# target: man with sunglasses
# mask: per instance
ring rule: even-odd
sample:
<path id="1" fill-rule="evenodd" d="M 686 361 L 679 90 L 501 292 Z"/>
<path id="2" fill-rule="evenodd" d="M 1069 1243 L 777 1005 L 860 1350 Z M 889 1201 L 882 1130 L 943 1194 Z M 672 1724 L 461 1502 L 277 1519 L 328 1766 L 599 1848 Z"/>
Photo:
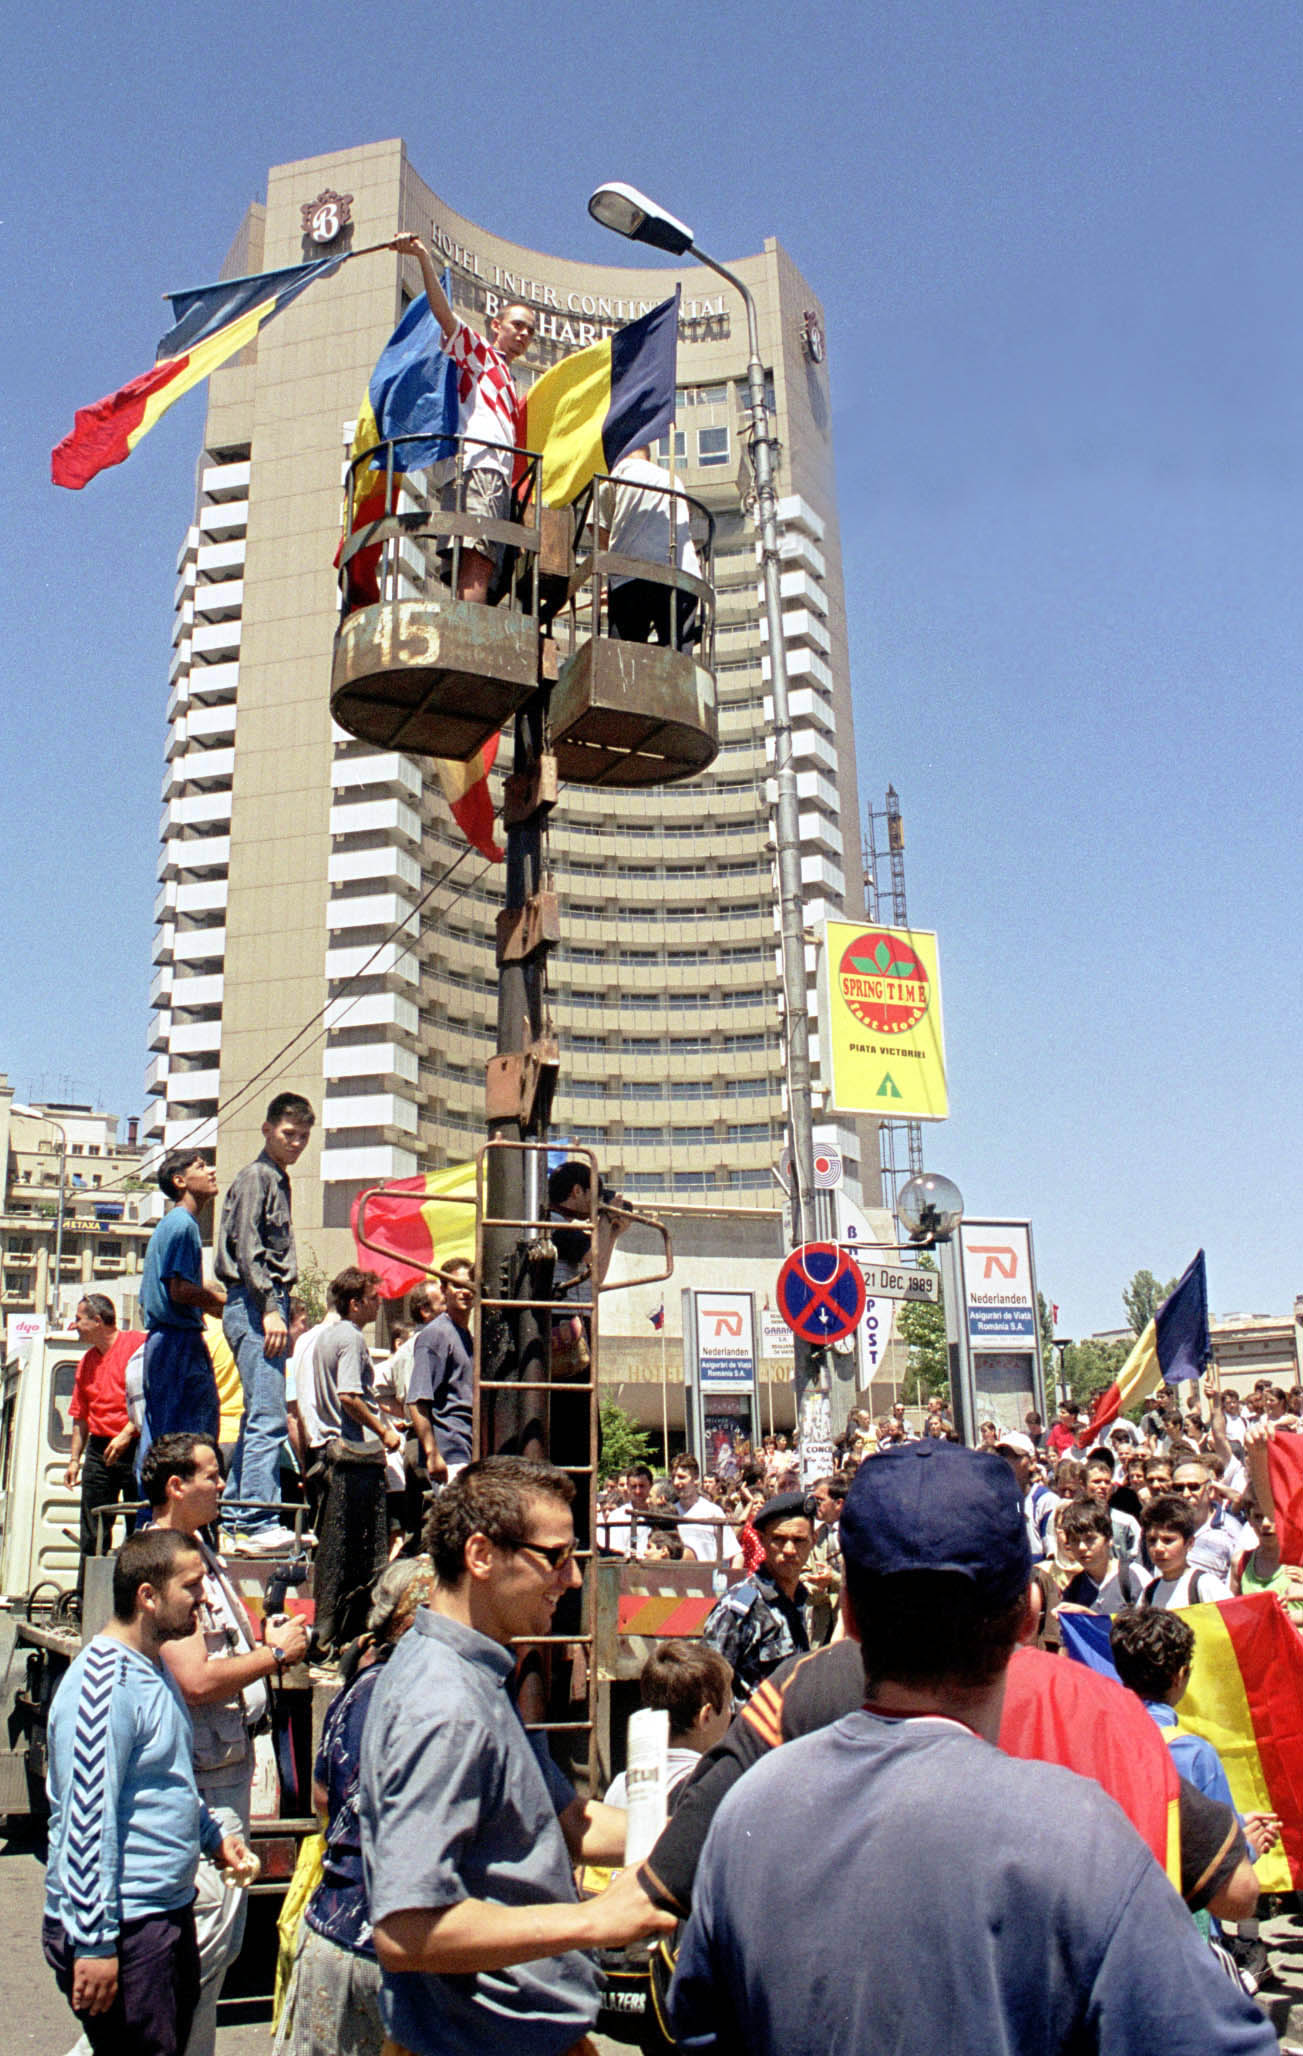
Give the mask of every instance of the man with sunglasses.
<path id="1" fill-rule="evenodd" d="M 561 2056 L 581 2042 L 596 2019 L 600 1980 L 588 1953 L 670 1930 L 674 1917 L 654 1908 L 630 1871 L 595 1899 L 577 1902 L 572 1865 L 622 1863 L 626 1817 L 622 1810 L 578 1798 L 551 1758 L 543 1734 L 527 1735 L 513 1700 L 514 1643 L 548 1637 L 559 1599 L 580 1584 L 568 1476 L 549 1465 L 515 1457 L 493 1457 L 467 1466 L 436 1499 L 423 1536 L 437 1576 L 434 1593 L 393 1655 L 371 1701 L 361 1751 L 360 1813 L 366 1889 L 383 1986 L 382 2013 L 389 2041 L 416 2056 L 472 2056 L 510 2046 L 513 2056 Z"/>
<path id="2" fill-rule="evenodd" d="M 1173 1470 L 1170 1489 L 1172 1495 L 1182 1499 L 1199 1517 L 1201 1524 L 1190 1546 L 1189 1561 L 1194 1568 L 1208 1571 L 1227 1584 L 1243 1525 L 1229 1515 L 1224 1503 L 1215 1498 L 1211 1469 L 1203 1459 L 1191 1456 L 1178 1459 Z"/>

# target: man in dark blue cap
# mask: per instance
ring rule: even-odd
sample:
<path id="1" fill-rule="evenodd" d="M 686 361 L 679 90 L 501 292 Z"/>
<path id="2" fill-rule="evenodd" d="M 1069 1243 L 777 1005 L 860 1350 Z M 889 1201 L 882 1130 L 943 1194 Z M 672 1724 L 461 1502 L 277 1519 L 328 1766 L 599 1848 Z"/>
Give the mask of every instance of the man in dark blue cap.
<path id="1" fill-rule="evenodd" d="M 1215 1964 L 1180 1900 L 1136 1831 L 1092 1783 L 1054 1766 L 1014 1759 L 996 1748 L 1008 1663 L 1029 1619 L 1030 1551 L 1018 1488 L 1003 1458 L 932 1439 L 892 1451 L 859 1467 L 842 1516 L 845 1625 L 860 1646 L 867 1688 L 864 1707 L 758 1761 L 720 1806 L 702 1853 L 671 1996 L 672 2028 L 684 2050 L 771 2056 L 849 2056 L 887 2046 L 902 2056 L 954 2047 L 968 2056 L 1053 2056 L 1057 2053 L 1271 2056 L 1276 2035 L 1261 2013 Z M 831 1970 L 801 1911 L 844 1944 Z"/>
<path id="2" fill-rule="evenodd" d="M 810 1596 L 800 1579 L 813 1544 L 813 1524 L 801 1492 L 785 1492 L 771 1497 L 754 1517 L 753 1525 L 765 1548 L 764 1562 L 757 1570 L 723 1596 L 704 1623 L 703 1639 L 723 1656 L 734 1672 L 734 1707 L 744 1705 L 765 1678 L 790 1657 L 810 1649 L 805 1613 Z"/>

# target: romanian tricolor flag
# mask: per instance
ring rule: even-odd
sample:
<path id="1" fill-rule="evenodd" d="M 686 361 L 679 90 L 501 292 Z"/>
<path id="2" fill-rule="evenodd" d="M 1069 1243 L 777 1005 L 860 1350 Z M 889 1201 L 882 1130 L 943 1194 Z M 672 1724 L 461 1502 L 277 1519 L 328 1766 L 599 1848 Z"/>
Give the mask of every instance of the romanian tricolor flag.
<path id="1" fill-rule="evenodd" d="M 1275 1812 L 1283 1823 L 1280 1843 L 1254 1864 L 1262 1891 L 1287 1892 L 1303 1888 L 1303 1641 L 1273 1592 L 1181 1609 L 1196 1638 L 1190 1685 L 1177 1710 L 1181 1728 L 1204 1737 L 1221 1757 L 1238 1812 Z M 1111 1669 L 1107 1618 L 1086 1614 L 1059 1615 L 1064 1652 L 1097 1670 Z"/>
<path id="2" fill-rule="evenodd" d="M 172 404 L 255 339 L 261 329 L 310 285 L 337 270 L 347 253 L 298 266 L 167 295 L 177 320 L 159 343 L 155 365 L 118 391 L 77 412 L 73 431 L 52 452 L 51 473 L 54 484 L 79 490 L 101 470 L 122 463 Z"/>
<path id="3" fill-rule="evenodd" d="M 1282 1560 L 1293 1565 L 1303 1565 L 1303 1433 L 1276 1430 L 1271 1436 L 1268 1446 L 1268 1468 L 1278 1539 Z"/>
<path id="4" fill-rule="evenodd" d="M 610 472 L 623 456 L 660 435 L 674 416 L 679 290 L 673 297 L 599 342 L 562 359 L 539 379 L 526 396 L 526 447 L 542 454 L 542 503 L 555 507 L 569 505 L 597 474 Z"/>
<path id="5" fill-rule="evenodd" d="M 379 1273 L 381 1297 L 395 1300 L 454 1257 L 476 1258 L 476 1166 L 470 1161 L 418 1177 L 390 1182 L 370 1195 L 360 1194 L 353 1204 L 351 1218 L 359 1267 Z M 366 1247 L 358 1238 L 359 1230 L 384 1253 Z M 359 1218 L 365 1198 L 365 1217 Z"/>
<path id="6" fill-rule="evenodd" d="M 504 862 L 504 852 L 495 839 L 495 819 L 488 777 L 498 754 L 500 736 L 495 734 L 467 761 L 435 760 L 435 765 L 450 812 L 470 844 L 492 862 Z"/>
<path id="7" fill-rule="evenodd" d="M 1139 1700 L 1116 1680 L 1036 1649 L 1015 1650 L 1008 1672 L 998 1745 L 1008 1754 L 1025 1759 L 1053 1763 L 1094 1779 L 1118 1802 L 1179 1891 L 1180 1887 L 1179 1784 L 1176 1768 L 1156 1725 Z"/>
<path id="8" fill-rule="evenodd" d="M 1127 1408 L 1148 1398 L 1165 1382 L 1169 1384 L 1200 1379 L 1210 1351 L 1206 1276 L 1204 1252 L 1200 1250 L 1172 1291 L 1143 1330 L 1113 1384 L 1098 1398 L 1087 1426 L 1077 1434 L 1078 1446 L 1091 1448 L 1105 1428 Z"/>
<path id="9" fill-rule="evenodd" d="M 347 537 L 394 510 L 405 472 L 428 468 L 455 455 L 459 415 L 456 366 L 441 349 L 442 335 L 423 293 L 411 303 L 378 358 L 359 409 L 351 449 L 353 486 L 346 534 L 335 557 L 338 566 Z M 345 609 L 379 603 L 377 575 L 381 544 L 360 548 L 350 558 L 345 573 Z M 379 446 L 408 435 L 423 437 L 421 442 L 403 443 L 390 454 Z M 442 283 L 446 294 L 451 290 L 451 274 L 445 270 Z M 374 450 L 378 453 L 368 466 L 358 462 Z"/>

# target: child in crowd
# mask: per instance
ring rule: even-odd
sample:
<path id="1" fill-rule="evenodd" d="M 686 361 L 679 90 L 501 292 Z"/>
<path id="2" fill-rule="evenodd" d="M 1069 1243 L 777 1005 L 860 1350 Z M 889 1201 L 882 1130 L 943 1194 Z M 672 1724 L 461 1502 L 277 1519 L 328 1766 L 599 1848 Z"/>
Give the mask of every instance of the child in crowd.
<path id="1" fill-rule="evenodd" d="M 1202 1523 L 1200 1514 L 1182 1499 L 1167 1493 L 1149 1499 L 1141 1515 L 1142 1537 L 1156 1573 L 1145 1588 L 1139 1602 L 1142 1608 L 1177 1609 L 1231 1597 L 1228 1585 L 1209 1570 L 1193 1568 L 1189 1563 L 1190 1547 Z"/>
<path id="2" fill-rule="evenodd" d="M 669 1716 L 668 1794 L 671 1805 L 680 1786 L 696 1767 L 700 1757 L 721 1740 L 731 1722 L 732 1670 L 724 1658 L 703 1642 L 673 1639 L 658 1644 L 644 1665 L 639 1679 L 643 1707 L 666 1710 Z M 627 1806 L 625 1773 L 619 1773 L 606 1794 L 606 1803 L 621 1807 Z"/>

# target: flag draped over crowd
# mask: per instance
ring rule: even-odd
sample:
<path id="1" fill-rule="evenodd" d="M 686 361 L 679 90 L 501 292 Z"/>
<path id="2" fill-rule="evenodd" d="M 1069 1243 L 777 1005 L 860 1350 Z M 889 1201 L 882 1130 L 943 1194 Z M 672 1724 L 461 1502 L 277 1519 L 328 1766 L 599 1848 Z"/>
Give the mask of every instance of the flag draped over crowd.
<path id="1" fill-rule="evenodd" d="M 1201 1377 L 1210 1351 L 1205 1256 L 1200 1249 L 1172 1291 L 1146 1325 L 1113 1383 L 1098 1399 L 1087 1425 L 1077 1436 L 1079 1447 L 1092 1447 L 1104 1429 L 1126 1409 L 1150 1397 L 1164 1383 L 1173 1384 Z"/>
<path id="2" fill-rule="evenodd" d="M 1268 1447 L 1268 1470 L 1281 1555 L 1284 1562 L 1303 1566 L 1303 1433 L 1279 1432 L 1272 1435 Z"/>
<path id="3" fill-rule="evenodd" d="M 1303 1888 L 1303 1641 L 1273 1592 L 1179 1609 L 1196 1636 L 1190 1684 L 1177 1709 L 1180 1726 L 1207 1739 L 1221 1759 L 1239 1812 L 1276 1812 L 1282 1823 L 1281 1842 L 1254 1864 L 1261 1890 L 1287 1892 Z M 1066 1613 L 1058 1616 L 1066 1655 L 1114 1677 L 1107 1617 Z"/>
<path id="4" fill-rule="evenodd" d="M 255 339 L 261 329 L 310 285 L 336 271 L 348 252 L 301 265 L 167 295 L 175 316 L 174 325 L 159 342 L 154 366 L 115 392 L 76 413 L 74 427 L 52 452 L 51 472 L 53 483 L 78 491 L 103 469 L 122 463 L 172 404 Z"/>
<path id="5" fill-rule="evenodd" d="M 569 505 L 597 474 L 610 471 L 628 452 L 652 441 L 665 430 L 674 416 L 679 293 L 677 287 L 673 296 L 603 340 L 562 359 L 539 379 L 526 396 L 526 444 L 542 456 L 541 498 L 546 506 Z"/>
<path id="6" fill-rule="evenodd" d="M 471 1161 L 417 1177 L 389 1182 L 367 1200 L 364 1221 L 359 1218 L 364 1194 L 355 1198 L 350 1216 L 359 1266 L 379 1273 L 381 1298 L 392 1301 L 426 1279 L 431 1271 L 458 1256 L 474 1261 L 476 1242 L 475 1220 L 476 1166 Z M 359 1228 L 386 1253 L 379 1254 L 358 1240 Z"/>

